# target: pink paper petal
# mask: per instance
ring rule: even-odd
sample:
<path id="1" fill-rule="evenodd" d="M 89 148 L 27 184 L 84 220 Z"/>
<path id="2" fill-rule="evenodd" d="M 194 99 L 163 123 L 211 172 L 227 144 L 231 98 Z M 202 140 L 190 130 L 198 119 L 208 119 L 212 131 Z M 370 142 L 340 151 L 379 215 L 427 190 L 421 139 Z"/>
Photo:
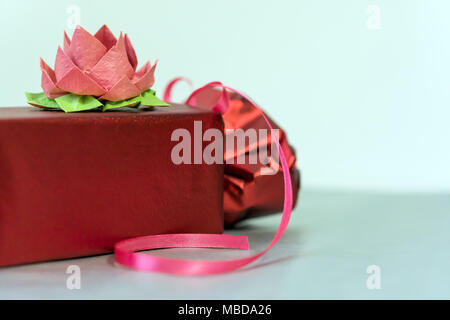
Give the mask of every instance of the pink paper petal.
<path id="1" fill-rule="evenodd" d="M 156 61 L 154 65 L 150 69 L 150 62 L 147 62 L 136 74 L 132 82 L 142 91 L 140 92 L 145 91 L 152 87 L 155 81 L 154 74 L 156 67 L 158 61 Z"/>
<path id="2" fill-rule="evenodd" d="M 47 98 L 52 99 L 54 99 L 66 94 L 67 93 L 63 90 L 57 87 L 51 80 L 48 74 L 43 70 L 42 72 L 41 81 L 41 86 Z"/>
<path id="3" fill-rule="evenodd" d="M 58 47 L 58 49 L 55 62 L 55 68 L 56 82 L 60 81 L 64 76 L 76 66 L 68 56 L 61 48 L 62 47 Z"/>
<path id="4" fill-rule="evenodd" d="M 121 34 L 116 45 L 107 52 L 88 74 L 93 79 L 100 85 L 106 89 L 109 90 L 125 76 L 127 76 L 130 80 L 134 74 L 134 70 L 129 62 L 124 42 L 124 38 Z"/>
<path id="5" fill-rule="evenodd" d="M 79 26 L 75 29 L 69 49 L 67 50 L 68 55 L 77 66 L 84 71 L 89 70 L 94 67 L 97 63 L 106 53 L 107 49 L 98 39 Z"/>
<path id="6" fill-rule="evenodd" d="M 55 83 L 56 83 L 56 77 L 55 73 L 51 67 L 46 64 L 46 63 L 41 57 L 40 62 L 40 66 L 41 70 L 46 72 L 49 76 L 51 80 Z"/>
<path id="7" fill-rule="evenodd" d="M 122 77 L 107 93 L 99 98 L 102 99 L 112 101 L 119 101 L 131 98 L 140 95 L 141 91 L 131 82 L 127 76 Z"/>
<path id="8" fill-rule="evenodd" d="M 71 42 L 70 39 L 65 31 L 64 32 L 64 45 L 63 47 L 65 52 L 67 52 L 69 50 Z"/>
<path id="9" fill-rule="evenodd" d="M 61 96 L 65 94 L 65 91 L 57 87 L 55 83 L 56 81 L 55 74 L 53 70 L 47 65 L 43 59 L 41 59 L 40 63 L 42 72 L 41 81 L 41 86 L 45 94 L 48 98 L 53 99 Z"/>
<path id="10" fill-rule="evenodd" d="M 106 91 L 101 87 L 93 80 L 88 76 L 82 72 L 79 68 L 75 66 L 72 70 L 65 74 L 63 78 L 56 83 L 57 87 L 71 93 L 74 93 L 80 95 L 88 95 L 99 96 L 104 95 Z"/>
<path id="11" fill-rule="evenodd" d="M 147 61 L 135 74 L 133 78 L 133 80 L 138 80 L 144 76 L 148 71 L 151 67 L 151 65 L 150 61 Z"/>
<path id="12" fill-rule="evenodd" d="M 125 45 L 129 61 L 132 66 L 134 70 L 136 70 L 138 63 L 136 53 L 129 38 L 127 34 L 125 34 Z"/>
<path id="13" fill-rule="evenodd" d="M 96 32 L 95 37 L 109 50 L 117 43 L 117 39 L 106 25 L 104 25 Z"/>

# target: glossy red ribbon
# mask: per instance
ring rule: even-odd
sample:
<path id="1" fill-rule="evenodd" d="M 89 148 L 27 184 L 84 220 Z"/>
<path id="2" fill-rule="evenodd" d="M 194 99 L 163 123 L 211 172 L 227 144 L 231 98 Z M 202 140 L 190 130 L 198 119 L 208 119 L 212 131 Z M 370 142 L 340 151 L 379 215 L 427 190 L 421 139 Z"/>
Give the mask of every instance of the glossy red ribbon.
<path id="1" fill-rule="evenodd" d="M 249 249 L 248 239 L 246 236 L 232 235 L 200 234 L 175 234 L 155 235 L 133 238 L 118 242 L 115 246 L 115 262 L 136 270 L 157 272 L 182 275 L 203 275 L 229 272 L 250 264 L 265 254 L 279 241 L 289 224 L 293 203 L 293 197 L 291 177 L 288 164 L 284 153 L 279 143 L 278 139 L 274 139 L 278 149 L 284 180 L 284 204 L 281 222 L 273 239 L 266 249 L 250 257 L 239 259 L 214 261 L 200 260 L 186 260 L 161 257 L 137 252 L 150 249 L 173 248 L 192 248 L 197 247 L 208 248 Z M 195 106 L 195 97 L 205 90 L 216 88 L 222 88 L 222 96 L 213 110 L 223 113 L 227 110 L 229 103 L 228 91 L 234 92 L 248 101 L 255 108 L 261 112 L 272 134 L 274 134 L 272 126 L 263 112 L 251 99 L 241 92 L 219 82 L 211 82 L 193 92 L 186 101 L 186 104 Z M 171 100 L 171 90 L 176 83 L 187 79 L 181 78 L 176 78 L 169 83 L 164 94 L 164 100 L 168 102 Z"/>

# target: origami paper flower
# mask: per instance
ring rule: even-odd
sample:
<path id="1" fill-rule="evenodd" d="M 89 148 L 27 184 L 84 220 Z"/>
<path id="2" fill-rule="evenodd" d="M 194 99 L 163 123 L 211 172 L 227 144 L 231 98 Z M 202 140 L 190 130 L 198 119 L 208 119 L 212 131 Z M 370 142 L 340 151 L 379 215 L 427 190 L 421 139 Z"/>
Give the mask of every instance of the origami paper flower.
<path id="1" fill-rule="evenodd" d="M 81 111 L 98 107 L 104 105 L 104 110 L 124 106 L 134 106 L 146 103 L 153 103 L 153 105 L 168 105 L 154 97 L 154 91 L 150 90 L 155 81 L 154 74 L 157 62 L 152 66 L 149 61 L 137 71 L 138 60 L 135 51 L 127 34 L 121 34 L 117 39 L 106 25 L 103 25 L 94 36 L 78 25 L 71 40 L 64 31 L 64 48 L 58 47 L 54 70 L 41 58 L 40 63 L 42 73 L 41 84 L 44 94 L 27 94 L 28 102 L 35 106 L 47 108 L 55 108 L 55 105 L 67 112 Z M 105 105 L 99 101 L 106 101 Z"/>

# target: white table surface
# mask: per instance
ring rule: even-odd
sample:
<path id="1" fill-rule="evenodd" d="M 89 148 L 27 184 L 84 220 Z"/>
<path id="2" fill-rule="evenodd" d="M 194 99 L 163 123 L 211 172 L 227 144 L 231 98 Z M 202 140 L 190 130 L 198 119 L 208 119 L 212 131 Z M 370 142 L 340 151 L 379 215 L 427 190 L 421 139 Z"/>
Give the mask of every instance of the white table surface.
<path id="1" fill-rule="evenodd" d="M 249 299 L 393 299 L 450 298 L 450 194 L 381 194 L 311 191 L 301 193 L 301 203 L 294 211 L 290 226 L 282 240 L 268 254 L 248 268 L 228 274 L 196 277 L 186 277 L 137 272 L 114 264 L 112 255 L 108 255 L 4 268 L 0 268 L 0 298 L 8 299 Z M 280 215 L 248 221 L 230 233 L 250 235 L 251 252 L 228 250 L 196 249 L 179 249 L 159 250 L 158 254 L 175 257 L 208 258 L 213 259 L 243 257 L 263 249 L 271 241 L 280 219 Z M 69 290 L 66 286 L 66 268 L 71 265 L 78 265 L 81 270 L 81 290 Z M 381 271 L 381 289 L 369 290 L 365 284 L 369 275 L 365 272 L 369 265 L 378 265 Z"/>

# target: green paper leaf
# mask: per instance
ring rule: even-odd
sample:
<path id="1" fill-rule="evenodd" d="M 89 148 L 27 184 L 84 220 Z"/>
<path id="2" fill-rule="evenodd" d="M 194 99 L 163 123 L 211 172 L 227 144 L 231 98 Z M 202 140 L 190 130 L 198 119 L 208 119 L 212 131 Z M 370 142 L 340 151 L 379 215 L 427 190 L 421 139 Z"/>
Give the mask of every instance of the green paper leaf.
<path id="1" fill-rule="evenodd" d="M 135 107 L 139 105 L 141 101 L 141 96 L 138 96 L 133 98 L 121 101 L 107 101 L 104 106 L 102 110 L 105 111 L 116 108 L 125 107 Z"/>
<path id="2" fill-rule="evenodd" d="M 31 105 L 37 107 L 49 109 L 60 109 L 59 105 L 56 103 L 54 99 L 50 99 L 46 97 L 44 93 L 31 93 L 25 92 L 25 94 L 27 98 L 27 102 Z"/>
<path id="3" fill-rule="evenodd" d="M 165 107 L 169 106 L 169 104 L 161 100 L 155 96 L 155 91 L 150 89 L 142 93 L 141 94 L 141 105 L 148 106 L 152 106 L 157 107 L 155 106 L 161 107 Z"/>
<path id="4" fill-rule="evenodd" d="M 76 112 L 94 109 L 104 105 L 99 101 L 91 96 L 78 95 L 74 94 L 68 94 L 55 99 L 56 103 L 60 106 L 60 108 L 66 112 Z"/>

